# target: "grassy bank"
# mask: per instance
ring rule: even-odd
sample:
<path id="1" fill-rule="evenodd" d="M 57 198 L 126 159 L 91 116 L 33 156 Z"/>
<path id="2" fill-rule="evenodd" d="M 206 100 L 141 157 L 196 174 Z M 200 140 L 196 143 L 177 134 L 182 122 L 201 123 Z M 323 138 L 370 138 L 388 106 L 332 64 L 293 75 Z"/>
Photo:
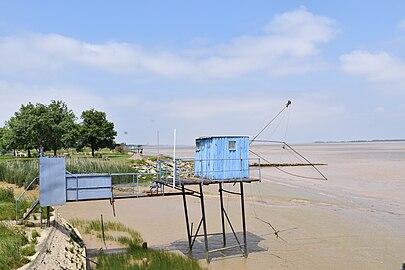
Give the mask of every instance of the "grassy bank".
<path id="1" fill-rule="evenodd" d="M 159 251 L 149 249 L 145 249 L 135 246 L 131 246 L 128 250 L 126 254 L 116 254 L 112 255 L 100 254 L 97 259 L 98 265 L 96 269 L 101 270 L 136 270 L 140 269 L 157 270 L 175 269 L 178 270 L 194 270 L 203 269 L 197 261 L 171 252 Z"/>
<path id="2" fill-rule="evenodd" d="M 139 233 L 129 228 L 118 222 L 107 221 L 103 223 L 104 229 L 104 237 L 105 241 L 109 241 L 118 243 L 124 247 L 133 246 L 139 246 L 142 244 L 143 240 Z M 98 220 L 86 221 L 74 219 L 69 222 L 72 226 L 77 228 L 84 234 L 96 236 L 99 240 L 103 240 L 102 229 L 101 221 Z"/>
<path id="3" fill-rule="evenodd" d="M 37 231 L 33 230 L 30 238 L 30 242 L 24 231 L 20 228 L 13 227 L 0 222 L 0 270 L 15 269 L 30 261 L 25 257 L 35 254 L 35 245 L 39 235 Z M 0 188 L 0 220 L 15 220 L 15 202 L 13 190 L 8 188 Z M 30 204 L 32 202 L 23 201 L 19 212 L 20 218 L 25 210 Z"/>
<path id="4" fill-rule="evenodd" d="M 28 244 L 28 240 L 25 234 L 22 230 L 5 225 L 0 223 L 0 270 L 15 269 L 25 264 L 30 261 L 23 255 L 27 252 L 22 247 L 27 244 Z"/>
<path id="5" fill-rule="evenodd" d="M 73 157 L 71 158 L 66 158 L 66 169 L 72 173 L 79 173 L 83 174 L 90 173 L 135 173 L 139 171 L 131 166 L 129 162 L 125 162 L 105 159 L 89 158 L 79 158 Z M 27 186 L 33 179 L 39 175 L 39 164 L 38 159 L 27 159 L 17 159 L 0 162 L 0 181 L 3 181 L 21 186 Z M 129 179 L 118 178 L 115 182 L 122 182 L 129 181 Z"/>
<path id="6" fill-rule="evenodd" d="M 15 220 L 16 216 L 15 208 L 16 206 L 14 194 L 13 189 L 7 188 L 0 188 L 0 221 L 5 220 Z M 30 205 L 36 200 L 33 198 L 29 198 L 27 199 L 19 201 L 18 217 L 21 218 L 26 209 L 30 207 Z"/>
<path id="7" fill-rule="evenodd" d="M 39 167 L 37 159 L 16 159 L 0 162 L 0 181 L 4 181 L 10 183 L 15 184 L 19 186 L 24 185 L 28 185 L 33 179 L 39 175 Z"/>
<path id="8" fill-rule="evenodd" d="M 101 252 L 96 258 L 95 260 L 97 264 L 95 269 L 100 270 L 127 270 L 138 269 L 163 270 L 167 269 L 188 270 L 196 270 L 203 269 L 197 261 L 171 252 L 153 250 L 142 248 L 141 245 L 143 241 L 139 233 L 117 222 L 105 222 L 104 225 L 105 237 L 106 241 L 115 242 L 122 246 L 127 248 L 127 252 L 122 254 L 105 254 Z M 92 235 L 101 240 L 102 238 L 102 230 L 101 221 L 96 220 L 88 221 L 79 220 L 75 219 L 70 221 L 71 224 L 80 230 L 82 234 Z"/>

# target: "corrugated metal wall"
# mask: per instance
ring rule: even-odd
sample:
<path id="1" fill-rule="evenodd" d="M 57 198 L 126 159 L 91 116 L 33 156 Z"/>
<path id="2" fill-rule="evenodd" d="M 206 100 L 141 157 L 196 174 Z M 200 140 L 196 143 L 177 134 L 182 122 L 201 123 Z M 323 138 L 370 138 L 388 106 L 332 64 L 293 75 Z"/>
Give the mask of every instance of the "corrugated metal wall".
<path id="1" fill-rule="evenodd" d="M 230 179 L 249 178 L 249 172 L 248 156 L 249 146 L 249 140 L 247 136 L 230 136 L 228 137 L 209 137 L 196 139 L 195 167 L 195 176 L 210 179 L 220 180 L 221 179 Z M 230 148 L 230 142 L 234 142 L 234 148 Z"/>

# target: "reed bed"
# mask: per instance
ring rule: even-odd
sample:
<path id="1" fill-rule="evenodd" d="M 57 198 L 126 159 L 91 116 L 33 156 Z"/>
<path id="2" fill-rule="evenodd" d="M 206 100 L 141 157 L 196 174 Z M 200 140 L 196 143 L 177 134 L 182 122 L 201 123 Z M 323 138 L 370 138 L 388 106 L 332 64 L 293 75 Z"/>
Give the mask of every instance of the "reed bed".
<path id="1" fill-rule="evenodd" d="M 72 173 L 78 173 L 82 174 L 93 173 L 138 173 L 137 169 L 131 167 L 129 163 L 95 158 L 73 158 L 66 158 L 66 170 Z M 39 164 L 38 159 L 17 159 L 0 162 L 0 181 L 3 181 L 21 186 L 27 186 L 34 178 L 39 176 Z M 117 181 L 120 183 L 132 180 L 132 177 L 125 179 L 121 177 Z"/>
<path id="2" fill-rule="evenodd" d="M 170 252 L 147 249 L 141 247 L 143 240 L 139 233 L 118 222 L 106 221 L 108 222 L 104 222 L 105 240 L 116 242 L 127 248 L 127 252 L 123 254 L 106 254 L 102 253 L 96 257 L 97 264 L 96 269 L 99 270 L 119 270 L 140 269 L 163 270 L 169 269 L 184 270 L 198 270 L 203 269 L 198 261 Z M 86 221 L 84 220 L 75 219 L 70 221 L 73 226 L 78 228 L 82 233 L 95 236 L 99 239 L 102 240 L 101 232 L 102 228 L 101 221 L 97 220 Z M 115 232 L 126 233 L 117 237 L 110 234 Z"/>
<path id="3" fill-rule="evenodd" d="M 79 173 L 83 174 L 90 173 L 135 173 L 138 171 L 133 168 L 127 163 L 111 160 L 92 158 L 66 158 L 66 168 L 69 172 L 74 173 Z"/>
<path id="4" fill-rule="evenodd" d="M 103 227 L 105 232 L 104 236 L 105 240 L 119 243 L 120 244 L 125 247 L 134 246 L 139 246 L 142 244 L 143 240 L 140 234 L 134 230 L 127 227 L 121 223 L 112 221 L 104 222 Z M 102 228 L 101 221 L 97 220 L 86 221 L 77 219 L 74 219 L 69 222 L 73 226 L 80 229 L 84 233 L 90 235 L 96 236 L 100 240 L 103 238 L 102 233 Z M 117 232 L 124 233 L 124 235 L 115 236 L 110 233 L 115 233 Z"/>
<path id="5" fill-rule="evenodd" d="M 117 254 L 107 255 L 102 253 L 97 258 L 98 265 L 95 269 L 100 270 L 130 270 L 137 269 L 160 270 L 172 269 L 181 270 L 197 270 L 204 269 L 197 261 L 171 252 L 146 249 L 132 245 L 128 250 L 126 254 Z"/>
<path id="6" fill-rule="evenodd" d="M 23 230 L 16 228 L 0 223 L 0 269 L 16 269 L 30 261 L 23 255 L 28 253 L 22 247 L 29 242 Z"/>
<path id="7" fill-rule="evenodd" d="M 18 186 L 27 185 L 36 177 L 39 175 L 39 169 L 38 160 L 34 159 L 14 159 L 16 160 L 11 160 L 3 162 L 0 162 L 0 181 L 3 181 L 18 185 Z"/>

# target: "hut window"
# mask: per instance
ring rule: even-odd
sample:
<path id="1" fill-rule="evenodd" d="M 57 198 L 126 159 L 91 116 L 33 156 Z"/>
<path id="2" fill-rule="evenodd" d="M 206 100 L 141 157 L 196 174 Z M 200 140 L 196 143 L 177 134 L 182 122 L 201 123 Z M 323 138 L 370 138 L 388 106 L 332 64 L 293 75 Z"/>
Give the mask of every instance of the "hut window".
<path id="1" fill-rule="evenodd" d="M 196 150 L 197 152 L 200 151 L 201 146 L 201 142 L 197 142 L 196 145 Z"/>
<path id="2" fill-rule="evenodd" d="M 229 141 L 228 146 L 229 150 L 236 150 L 236 141 Z"/>

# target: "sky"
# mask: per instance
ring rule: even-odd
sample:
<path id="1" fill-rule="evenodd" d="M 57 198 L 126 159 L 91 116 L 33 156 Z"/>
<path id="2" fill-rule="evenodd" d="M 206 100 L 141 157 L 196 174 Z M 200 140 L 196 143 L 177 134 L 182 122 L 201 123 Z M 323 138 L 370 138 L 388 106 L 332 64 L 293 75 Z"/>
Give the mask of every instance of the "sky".
<path id="1" fill-rule="evenodd" d="M 23 105 L 29 102 L 47 104 L 52 100 L 63 100 L 80 120 L 81 111 L 93 108 L 106 112 L 108 120 L 114 122 L 117 133 L 116 141 L 131 144 L 156 144 L 158 135 L 160 144 L 172 144 L 174 128 L 178 144 L 193 145 L 196 137 L 216 135 L 256 135 L 291 99 L 292 105 L 258 138 L 265 140 L 285 140 L 290 143 L 310 143 L 316 141 L 387 139 L 405 139 L 405 2 L 400 0 L 384 1 L 272 1 L 117 1 L 0 1 L 0 127 Z"/>

